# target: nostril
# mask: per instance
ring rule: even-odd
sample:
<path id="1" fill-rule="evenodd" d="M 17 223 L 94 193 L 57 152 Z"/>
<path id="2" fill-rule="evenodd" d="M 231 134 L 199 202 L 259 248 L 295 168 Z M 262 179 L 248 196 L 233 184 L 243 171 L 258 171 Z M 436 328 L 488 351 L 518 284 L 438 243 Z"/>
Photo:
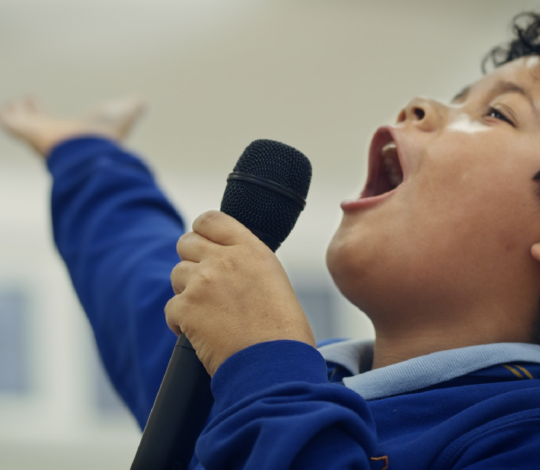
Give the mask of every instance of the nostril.
<path id="1" fill-rule="evenodd" d="M 405 121 L 406 119 L 406 111 L 404 108 L 399 114 L 397 120 L 398 123 L 401 123 Z"/>
<path id="2" fill-rule="evenodd" d="M 425 113 L 423 109 L 416 107 L 412 109 L 415 116 L 416 116 L 419 121 L 423 120 L 425 116 Z"/>

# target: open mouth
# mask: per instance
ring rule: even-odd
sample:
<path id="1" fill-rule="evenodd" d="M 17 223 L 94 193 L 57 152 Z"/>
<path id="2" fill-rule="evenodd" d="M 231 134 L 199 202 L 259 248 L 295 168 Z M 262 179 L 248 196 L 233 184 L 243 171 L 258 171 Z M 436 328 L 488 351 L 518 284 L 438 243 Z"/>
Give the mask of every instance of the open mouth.
<path id="1" fill-rule="evenodd" d="M 383 128 L 375 134 L 370 150 L 368 180 L 360 198 L 367 198 L 379 196 L 388 193 L 392 191 L 404 182 L 404 174 L 396 142 L 388 129 Z"/>

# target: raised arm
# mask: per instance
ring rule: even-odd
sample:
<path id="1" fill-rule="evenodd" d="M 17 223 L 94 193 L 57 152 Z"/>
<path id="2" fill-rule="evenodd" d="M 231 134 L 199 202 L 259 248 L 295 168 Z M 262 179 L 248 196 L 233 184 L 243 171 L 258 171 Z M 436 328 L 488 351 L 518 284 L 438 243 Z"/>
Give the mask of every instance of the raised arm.
<path id="1" fill-rule="evenodd" d="M 101 356 L 114 385 L 135 416 L 140 426 L 144 427 L 176 340 L 166 325 L 163 310 L 172 293 L 169 276 L 178 260 L 174 245 L 183 232 L 183 221 L 161 192 L 149 170 L 142 162 L 119 145 L 141 112 L 142 104 L 136 98 L 109 103 L 87 117 L 69 120 L 52 117 L 31 100 L 22 100 L 6 106 L 0 113 L 2 124 L 12 134 L 30 145 L 45 158 L 53 178 L 52 213 L 55 242 L 69 272 L 78 296 L 92 325 Z"/>

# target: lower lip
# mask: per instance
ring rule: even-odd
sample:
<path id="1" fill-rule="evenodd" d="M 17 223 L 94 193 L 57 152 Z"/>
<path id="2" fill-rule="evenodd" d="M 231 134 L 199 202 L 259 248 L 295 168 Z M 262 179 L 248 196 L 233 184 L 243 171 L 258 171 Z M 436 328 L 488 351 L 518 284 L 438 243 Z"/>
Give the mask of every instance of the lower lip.
<path id="1" fill-rule="evenodd" d="M 341 207 L 344 212 L 355 211 L 355 210 L 364 209 L 376 206 L 390 197 L 396 192 L 397 188 L 390 191 L 381 195 L 370 197 L 361 197 L 357 199 L 351 200 L 346 200 L 341 203 Z"/>

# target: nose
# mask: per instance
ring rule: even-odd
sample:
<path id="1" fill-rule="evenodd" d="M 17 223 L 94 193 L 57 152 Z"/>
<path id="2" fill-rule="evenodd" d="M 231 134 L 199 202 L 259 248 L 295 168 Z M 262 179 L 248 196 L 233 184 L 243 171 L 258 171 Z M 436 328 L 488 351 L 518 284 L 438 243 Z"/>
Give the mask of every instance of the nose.
<path id="1" fill-rule="evenodd" d="M 444 119 L 444 112 L 443 105 L 435 101 L 422 98 L 414 98 L 400 113 L 397 120 L 398 123 L 410 123 L 414 126 L 423 131 L 430 132 L 435 131 L 442 126 Z"/>

